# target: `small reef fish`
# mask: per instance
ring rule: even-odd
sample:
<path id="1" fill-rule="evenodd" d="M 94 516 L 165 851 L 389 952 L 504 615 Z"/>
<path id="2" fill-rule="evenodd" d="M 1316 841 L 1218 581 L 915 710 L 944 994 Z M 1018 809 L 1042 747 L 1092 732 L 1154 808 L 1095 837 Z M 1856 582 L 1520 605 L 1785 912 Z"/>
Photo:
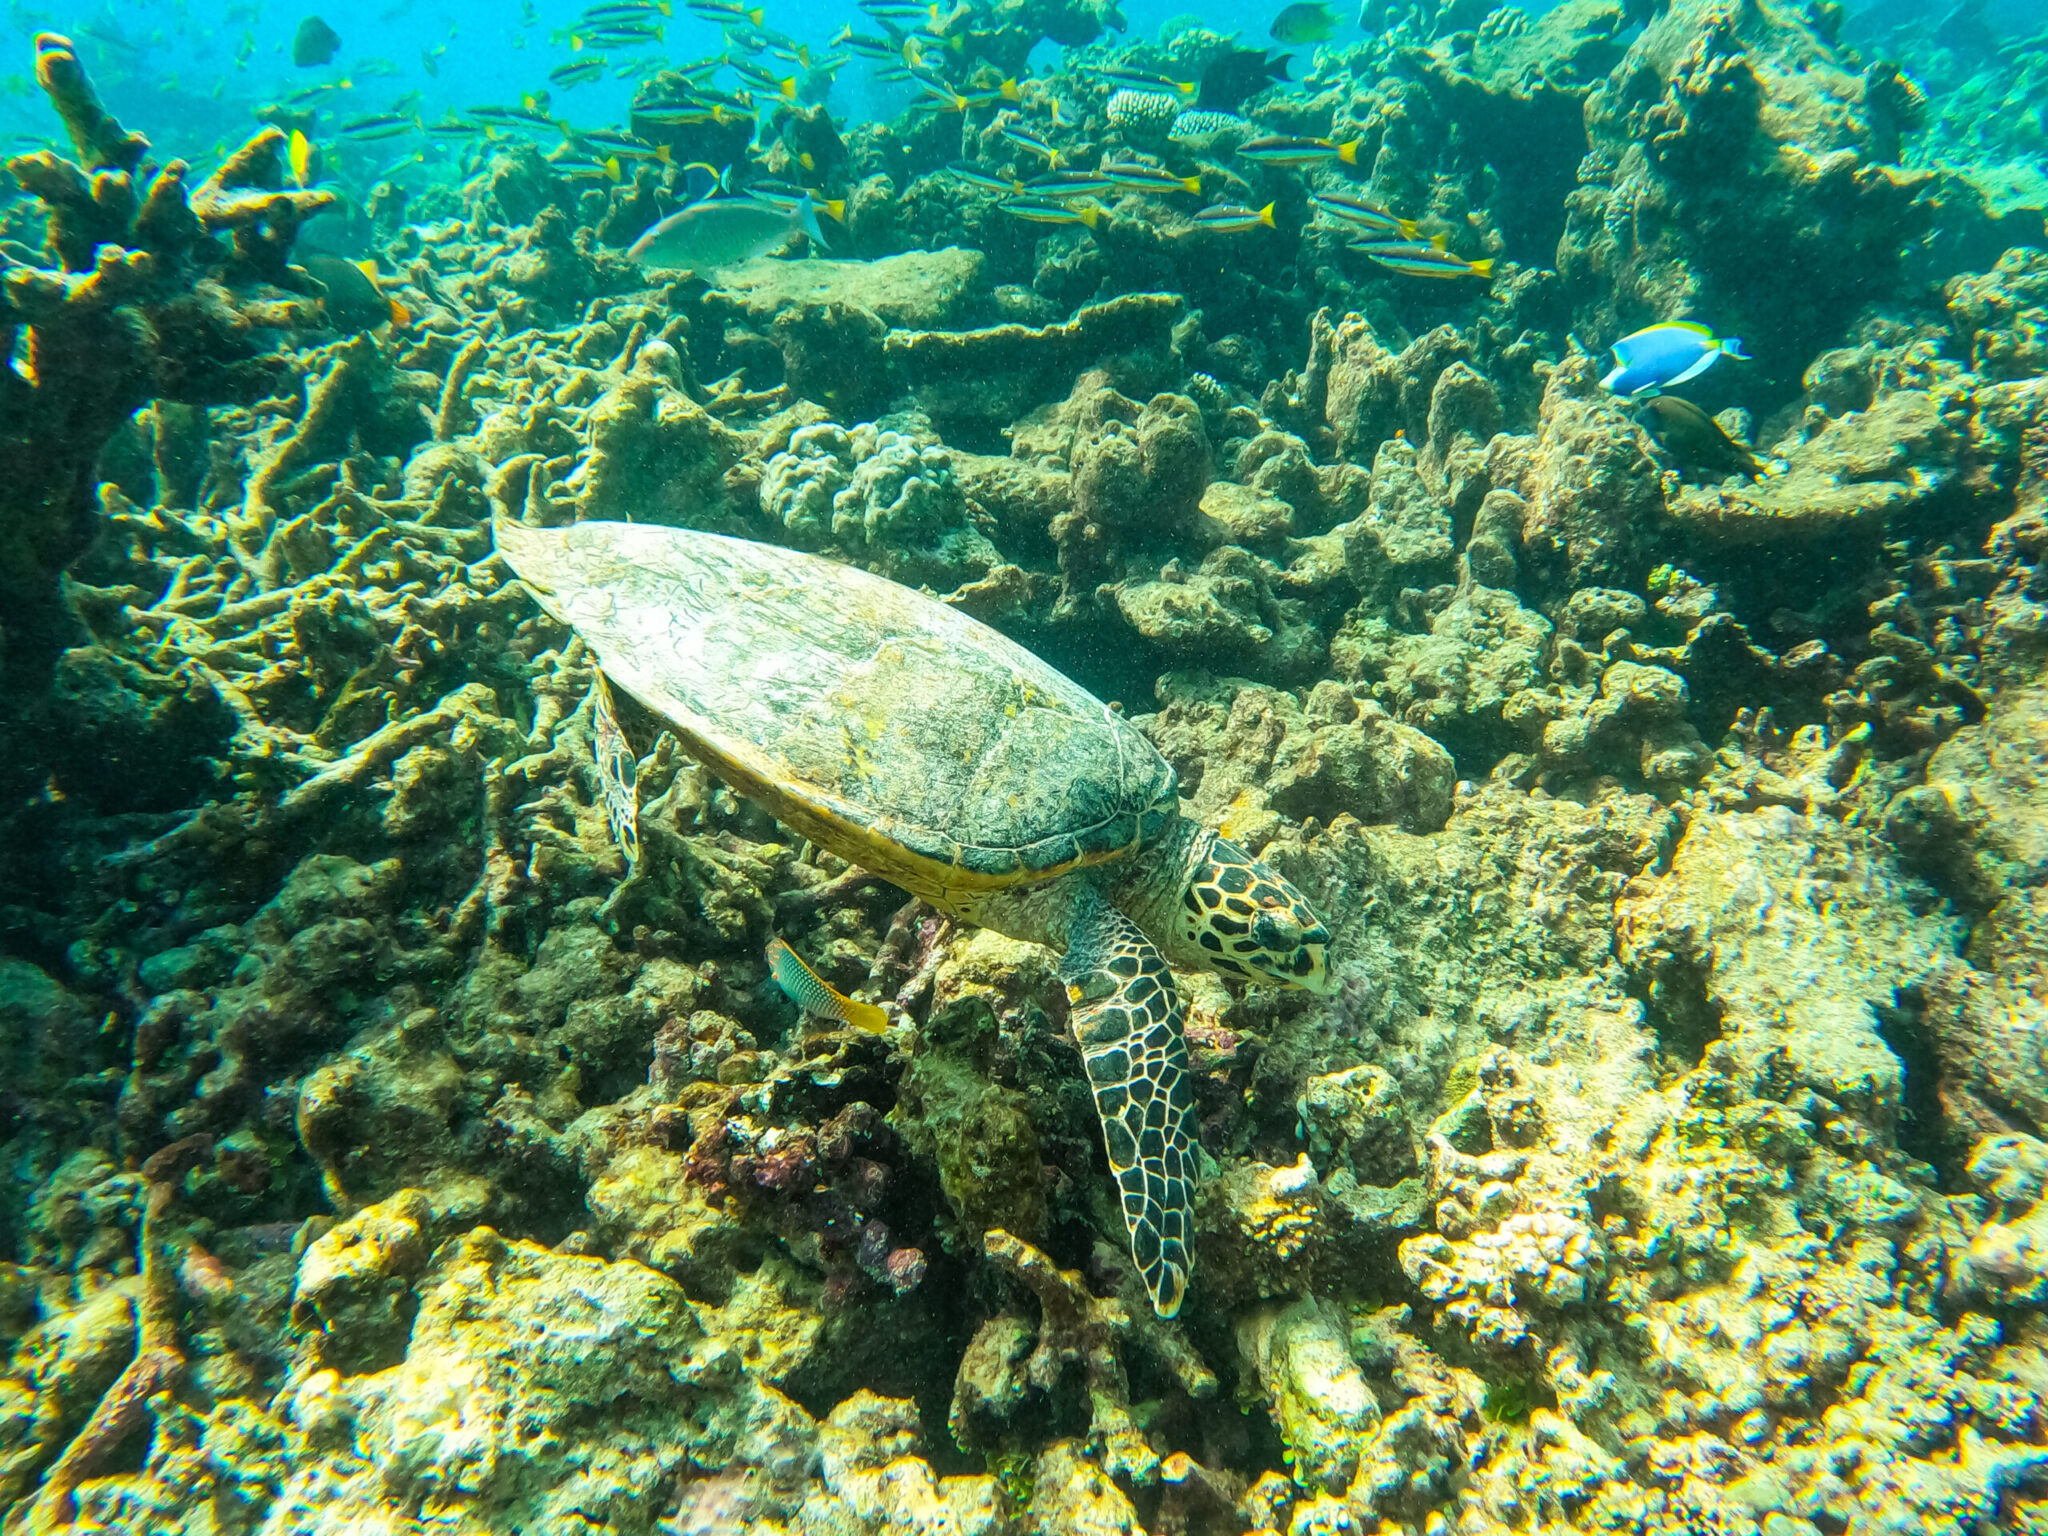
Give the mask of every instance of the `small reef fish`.
<path id="1" fill-rule="evenodd" d="M 1100 77 L 1115 84 L 1142 91 L 1176 95 L 1190 101 L 1197 96 L 1200 88 L 1197 82 L 1181 81 L 1142 69 L 1112 65 L 1097 71 Z"/>
<path id="2" fill-rule="evenodd" d="M 1107 175 L 1091 172 L 1054 172 L 1032 178 L 1025 183 L 1024 196 L 1029 199 L 1059 202 L 1092 197 L 1111 189 L 1115 184 Z"/>
<path id="3" fill-rule="evenodd" d="M 1247 232 L 1261 226 L 1275 228 L 1274 204 L 1269 203 L 1262 208 L 1255 210 L 1237 204 L 1218 204 L 1202 210 L 1192 216 L 1192 223 L 1203 229 L 1220 233 L 1236 233 Z"/>
<path id="4" fill-rule="evenodd" d="M 600 4 L 586 9 L 582 16 L 583 23 L 592 24 L 648 18 L 654 15 L 669 16 L 673 14 L 670 4 L 665 0 L 615 0 L 615 3 Z"/>
<path id="5" fill-rule="evenodd" d="M 341 136 L 357 142 L 374 142 L 397 137 L 414 130 L 418 126 L 415 119 L 399 114 L 379 114 L 353 120 L 343 124 L 337 130 Z"/>
<path id="6" fill-rule="evenodd" d="M 548 78 L 551 84 L 567 89 L 583 83 L 593 82 L 603 76 L 608 62 L 600 56 L 593 56 L 558 67 L 550 72 Z"/>
<path id="7" fill-rule="evenodd" d="M 744 196 L 699 201 L 653 224 L 626 251 L 628 258 L 651 270 L 715 271 L 766 254 L 800 231 L 821 247 L 824 243 L 815 208 L 808 200 L 794 207 L 780 207 Z"/>
<path id="8" fill-rule="evenodd" d="M 1355 247 L 1378 264 L 1405 275 L 1434 278 L 1477 277 L 1490 280 L 1493 264 L 1491 259 L 1468 261 L 1445 250 L 1440 236 L 1427 242 L 1410 241 L 1366 242 Z"/>
<path id="9" fill-rule="evenodd" d="M 1181 176 L 1162 168 L 1138 162 L 1114 161 L 1103 164 L 1099 178 L 1108 185 L 1126 189 L 1199 194 L 1201 186 L 1199 176 Z"/>
<path id="10" fill-rule="evenodd" d="M 831 47 L 845 46 L 856 53 L 871 58 L 894 61 L 902 57 L 902 44 L 883 37 L 855 33 L 849 23 L 831 41 Z"/>
<path id="11" fill-rule="evenodd" d="M 1323 42 L 1334 36 L 1338 21 L 1328 6 L 1319 0 L 1301 0 L 1282 9 L 1272 22 L 1269 33 L 1276 41 L 1291 46 Z"/>
<path id="12" fill-rule="evenodd" d="M 1341 143 L 1324 138 L 1277 136 L 1266 136 L 1250 140 L 1238 147 L 1238 154 L 1257 163 L 1286 167 L 1299 167 L 1334 160 L 1356 165 L 1360 141 L 1355 139 Z"/>
<path id="13" fill-rule="evenodd" d="M 1601 380 L 1604 387 L 1617 394 L 1634 396 L 1684 383 L 1702 374 L 1722 355 L 1748 361 L 1739 338 L 1716 338 L 1708 327 L 1691 322 L 1670 322 L 1641 329 L 1613 344 L 1616 366 Z"/>
<path id="14" fill-rule="evenodd" d="M 1039 134 L 1014 121 L 1007 121 L 998 126 L 998 134 L 1007 141 L 1046 157 L 1050 167 L 1059 167 L 1061 160 L 1058 150 Z"/>
<path id="15" fill-rule="evenodd" d="M 293 36 L 292 57 L 295 66 L 303 68 L 320 66 L 329 63 L 341 46 L 341 38 L 333 28 L 317 15 L 309 15 L 302 20 Z"/>
<path id="16" fill-rule="evenodd" d="M 1654 394 L 1641 401 L 1651 431 L 1672 456 L 1688 467 L 1711 471 L 1740 473 L 1754 480 L 1768 473 L 1752 452 L 1727 434 L 1714 419 L 1695 403 L 1678 396 Z"/>
<path id="17" fill-rule="evenodd" d="M 1405 241 L 1416 239 L 1417 227 L 1414 221 L 1400 218 L 1365 201 L 1348 195 L 1317 193 L 1310 198 L 1316 208 L 1349 225 L 1376 234 Z"/>
<path id="18" fill-rule="evenodd" d="M 766 956 L 774 979 L 787 998 L 807 1015 L 848 1024 L 870 1032 L 882 1033 L 890 1027 L 889 1017 L 882 1007 L 852 999 L 831 986 L 820 977 L 779 937 L 767 946 Z"/>
<path id="19" fill-rule="evenodd" d="M 1020 193 L 1024 190 L 1024 183 L 1016 179 L 985 170 L 964 162 L 953 162 L 946 167 L 947 172 L 960 181 L 983 190 L 1005 194 Z"/>
<path id="20" fill-rule="evenodd" d="M 303 189 L 308 186 L 315 152 L 314 147 L 302 131 L 296 128 L 291 131 L 287 146 L 287 158 L 295 186 Z"/>
<path id="21" fill-rule="evenodd" d="M 356 263 L 323 253 L 310 253 L 299 259 L 299 264 L 321 289 L 322 307 L 330 327 L 348 335 L 374 329 L 388 323 L 402 327 L 411 321 L 410 312 L 398 301 L 383 294 L 376 283 L 374 263 Z"/>
<path id="22" fill-rule="evenodd" d="M 725 62 L 727 66 L 737 74 L 765 90 L 789 100 L 794 100 L 797 93 L 797 79 L 793 76 L 779 76 L 773 71 L 741 58 L 728 57 Z"/>
<path id="23" fill-rule="evenodd" d="M 1006 212 L 1030 222 L 1058 225 L 1080 224 L 1092 230 L 1098 226 L 1102 210 L 1094 203 L 1083 203 L 1072 206 L 1059 202 L 1050 202 L 1013 198 L 1003 202 L 1000 206 Z"/>
<path id="24" fill-rule="evenodd" d="M 687 0 L 686 9 L 700 18 L 716 22 L 746 22 L 758 27 L 763 21 L 766 12 L 760 7 L 750 7 L 727 0 Z"/>
<path id="25" fill-rule="evenodd" d="M 785 186 L 774 183 L 759 182 L 747 186 L 746 196 L 774 207 L 785 209 L 794 209 L 805 203 L 839 223 L 845 223 L 845 200 L 829 198 L 805 188 Z"/>
<path id="26" fill-rule="evenodd" d="M 572 151 L 558 152 L 547 157 L 548 163 L 557 173 L 572 179 L 604 179 L 616 183 L 622 181 L 622 169 L 619 158 L 615 155 L 600 160 L 593 155 Z"/>

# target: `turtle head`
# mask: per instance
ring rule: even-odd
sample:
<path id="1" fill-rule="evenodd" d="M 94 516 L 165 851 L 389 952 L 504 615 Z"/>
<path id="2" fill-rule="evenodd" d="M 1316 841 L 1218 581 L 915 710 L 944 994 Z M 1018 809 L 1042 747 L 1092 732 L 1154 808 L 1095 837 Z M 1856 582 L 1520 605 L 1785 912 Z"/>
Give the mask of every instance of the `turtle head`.
<path id="1" fill-rule="evenodd" d="M 1335 989 L 1327 962 L 1329 930 L 1300 891 L 1276 871 L 1221 835 L 1205 834 L 1196 839 L 1178 915 L 1184 941 L 1199 952 L 1205 965 L 1226 975 L 1305 988 L 1323 994 Z"/>

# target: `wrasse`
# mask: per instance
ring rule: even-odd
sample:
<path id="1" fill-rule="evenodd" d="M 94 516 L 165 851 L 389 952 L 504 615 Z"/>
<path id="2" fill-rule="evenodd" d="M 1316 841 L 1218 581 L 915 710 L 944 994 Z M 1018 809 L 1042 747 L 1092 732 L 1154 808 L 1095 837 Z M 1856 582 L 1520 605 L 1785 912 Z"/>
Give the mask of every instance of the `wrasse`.
<path id="1" fill-rule="evenodd" d="M 886 1032 L 890 1026 L 889 1016 L 881 1007 L 851 999 L 825 982 L 779 937 L 767 946 L 766 956 L 775 981 L 788 999 L 809 1016 L 845 1023 L 875 1033 Z"/>
<path id="2" fill-rule="evenodd" d="M 597 80 L 603 76 L 608 62 L 601 57 L 592 56 L 582 60 L 560 66 L 550 72 L 548 78 L 553 85 L 565 88 Z"/>
<path id="3" fill-rule="evenodd" d="M 1361 141 L 1356 139 L 1340 143 L 1328 139 L 1309 137 L 1268 136 L 1249 140 L 1237 148 L 1239 154 L 1260 164 L 1295 167 L 1336 160 L 1355 165 Z"/>
<path id="4" fill-rule="evenodd" d="M 1218 233 L 1237 233 L 1246 232 L 1261 227 L 1275 228 L 1274 204 L 1269 203 L 1257 211 L 1241 205 L 1219 204 L 1202 210 L 1192 216 L 1192 222 L 1198 227 Z"/>

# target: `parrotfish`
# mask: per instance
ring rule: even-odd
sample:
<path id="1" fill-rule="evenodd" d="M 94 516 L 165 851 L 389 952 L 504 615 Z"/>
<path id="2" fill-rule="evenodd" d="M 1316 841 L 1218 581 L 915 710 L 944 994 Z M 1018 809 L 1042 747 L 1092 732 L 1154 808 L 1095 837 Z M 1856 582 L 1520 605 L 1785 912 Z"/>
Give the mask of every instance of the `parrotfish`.
<path id="1" fill-rule="evenodd" d="M 1690 322 L 1672 322 L 1647 327 L 1617 341 L 1612 348 L 1617 364 L 1602 381 L 1604 387 L 1618 394 L 1633 396 L 1683 383 L 1704 373 L 1722 354 L 1742 361 L 1748 358 L 1738 338 L 1716 338 L 1708 327 Z"/>
<path id="2" fill-rule="evenodd" d="M 791 1002 L 808 1015 L 849 1024 L 871 1032 L 885 1032 L 890 1026 L 889 1016 L 882 1008 L 847 997 L 824 981 L 779 937 L 767 946 L 767 956 L 774 979 Z"/>
<path id="3" fill-rule="evenodd" d="M 706 271 L 732 266 L 775 249 L 800 230 L 819 246 L 824 244 L 814 208 L 808 201 L 788 209 L 743 197 L 715 198 L 695 203 L 649 227 L 625 252 L 629 258 L 648 268 Z"/>

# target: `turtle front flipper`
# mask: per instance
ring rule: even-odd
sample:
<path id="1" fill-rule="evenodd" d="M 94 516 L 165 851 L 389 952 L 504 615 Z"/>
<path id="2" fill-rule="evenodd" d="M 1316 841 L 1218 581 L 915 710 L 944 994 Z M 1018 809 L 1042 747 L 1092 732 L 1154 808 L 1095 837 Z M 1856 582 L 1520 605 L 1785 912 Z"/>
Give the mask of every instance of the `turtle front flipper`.
<path id="1" fill-rule="evenodd" d="M 1118 1187 L 1132 1252 L 1159 1316 L 1174 1317 L 1181 1304 L 1191 1271 L 1195 1129 L 1180 1000 L 1163 957 L 1137 925 L 1101 897 L 1090 892 L 1075 911 L 1061 973 L 1071 1006 L 1071 1022 L 1102 1124 L 1110 1167 Z"/>

